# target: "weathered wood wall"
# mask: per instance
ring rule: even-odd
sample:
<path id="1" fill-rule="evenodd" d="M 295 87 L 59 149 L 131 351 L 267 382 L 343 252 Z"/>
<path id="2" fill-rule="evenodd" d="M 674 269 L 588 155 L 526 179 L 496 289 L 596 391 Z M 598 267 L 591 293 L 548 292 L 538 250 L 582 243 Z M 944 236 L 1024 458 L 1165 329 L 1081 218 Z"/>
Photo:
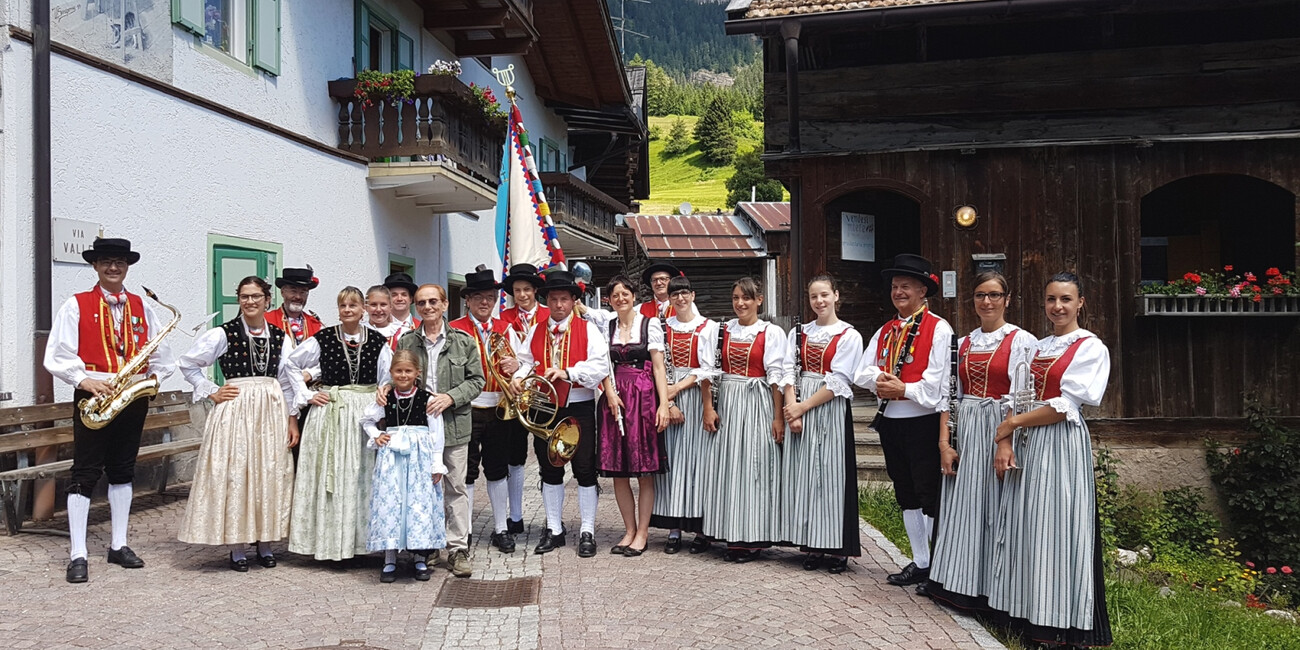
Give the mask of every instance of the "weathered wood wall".
<path id="1" fill-rule="evenodd" d="M 1243 174 L 1268 181 L 1300 195 L 1300 139 L 1255 141 L 989 149 L 966 155 L 955 151 L 895 153 L 769 161 L 769 172 L 786 182 L 801 181 L 803 201 L 800 210 L 806 275 L 831 267 L 853 284 L 841 295 L 852 321 L 868 337 L 884 318 L 854 306 L 861 301 L 877 311 L 889 309 L 879 278 L 879 262 L 870 268 L 839 267 L 838 223 L 829 224 L 824 216 L 838 198 L 865 190 L 886 190 L 908 196 L 918 204 L 920 224 L 919 251 L 942 269 L 958 271 L 960 295 L 969 295 L 973 253 L 1005 252 L 1007 273 L 1015 294 L 1007 318 L 1041 336 L 1050 331 L 1039 298 L 1046 279 L 1059 270 L 1073 270 L 1087 282 L 1083 324 L 1110 345 L 1112 366 L 1110 389 L 1097 415 L 1104 417 L 1240 417 L 1243 391 L 1253 394 L 1295 417 L 1300 411 L 1300 317 L 1143 317 L 1136 314 L 1135 290 L 1140 278 L 1139 240 L 1142 196 L 1172 181 L 1201 174 Z M 969 301 L 935 299 L 932 307 L 964 334 L 978 325 Z M 976 205 L 981 217 L 975 228 L 960 231 L 951 220 L 954 205 Z"/>
<path id="2" fill-rule="evenodd" d="M 1285 131 L 1300 127 L 1300 37 L 1243 43 L 1134 48 L 799 71 L 801 149 L 806 152 L 895 151 L 988 145 L 1026 145 L 1172 137 L 1202 134 Z M 773 71 L 765 76 L 765 146 L 768 153 L 784 150 L 788 136 L 785 73 Z"/>

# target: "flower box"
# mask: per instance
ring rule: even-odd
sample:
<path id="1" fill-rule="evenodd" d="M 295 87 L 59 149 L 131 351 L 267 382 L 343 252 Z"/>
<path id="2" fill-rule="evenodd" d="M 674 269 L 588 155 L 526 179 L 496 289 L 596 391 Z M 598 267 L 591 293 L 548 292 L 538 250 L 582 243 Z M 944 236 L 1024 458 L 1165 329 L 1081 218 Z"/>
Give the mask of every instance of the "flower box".
<path id="1" fill-rule="evenodd" d="M 1194 293 L 1170 295 L 1148 294 L 1138 296 L 1138 314 L 1146 316 L 1300 316 L 1300 296 L 1274 296 L 1262 297 L 1258 302 L 1246 297 L 1238 298 L 1212 295 L 1202 296 Z"/>

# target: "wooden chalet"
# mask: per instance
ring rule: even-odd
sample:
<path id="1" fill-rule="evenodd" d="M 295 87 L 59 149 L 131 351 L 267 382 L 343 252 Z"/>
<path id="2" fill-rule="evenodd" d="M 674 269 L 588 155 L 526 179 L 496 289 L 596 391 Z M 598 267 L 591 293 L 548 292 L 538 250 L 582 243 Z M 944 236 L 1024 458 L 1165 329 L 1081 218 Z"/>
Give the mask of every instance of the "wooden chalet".
<path id="1" fill-rule="evenodd" d="M 1195 305 L 1155 311 L 1140 297 L 1142 284 L 1232 265 L 1237 271 L 1294 270 L 1297 265 L 1297 200 L 1300 178 L 1300 4 L 1290 0 L 860 0 L 733 0 L 727 8 L 727 33 L 760 35 L 765 45 L 765 166 L 790 192 L 792 285 L 823 269 L 841 278 L 845 318 L 870 334 L 893 312 L 880 272 L 896 253 L 919 252 L 956 276 L 956 297 L 932 300 L 932 307 L 964 334 L 979 324 L 967 296 L 976 267 L 1002 267 L 1015 292 L 1008 319 L 1041 336 L 1049 331 L 1039 297 L 1047 277 L 1063 269 L 1078 273 L 1087 284 L 1083 323 L 1110 346 L 1113 368 L 1105 402 L 1092 413 L 1094 434 L 1192 447 L 1205 435 L 1227 437 L 1240 433 L 1244 399 L 1254 397 L 1292 417 L 1300 416 L 1300 309 L 1295 299 L 1205 313 Z M 843 223 L 854 224 L 851 245 L 874 244 L 874 261 L 844 260 Z M 962 226 L 956 217 L 959 206 L 975 208 L 976 222 Z M 871 215 L 875 233 L 862 233 L 859 215 Z M 805 310 L 800 291 L 794 291 L 788 308 Z"/>

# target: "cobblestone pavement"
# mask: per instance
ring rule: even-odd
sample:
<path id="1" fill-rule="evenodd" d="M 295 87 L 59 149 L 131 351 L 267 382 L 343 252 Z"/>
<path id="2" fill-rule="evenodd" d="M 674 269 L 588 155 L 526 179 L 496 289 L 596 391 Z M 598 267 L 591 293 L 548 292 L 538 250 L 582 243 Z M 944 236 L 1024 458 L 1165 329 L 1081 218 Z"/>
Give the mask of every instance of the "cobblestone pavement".
<path id="1" fill-rule="evenodd" d="M 608 481 L 602 481 L 597 557 L 582 560 L 575 555 L 578 524 L 576 488 L 571 482 L 564 510 L 570 545 L 541 557 L 530 552 L 545 524 L 538 490 L 525 490 L 525 534 L 516 553 L 507 556 L 487 547 L 491 517 L 482 480 L 475 501 L 474 581 L 542 576 L 539 604 L 493 609 L 456 609 L 434 605 L 450 574 L 440 569 L 429 583 L 417 583 L 406 573 L 395 585 L 378 583 L 378 557 L 339 563 L 318 562 L 283 552 L 285 542 L 278 543 L 279 567 L 265 570 L 253 563 L 248 574 L 229 571 L 224 550 L 176 542 L 175 533 L 184 508 L 186 488 L 172 488 L 166 495 L 136 495 L 129 543 L 147 561 L 145 569 L 126 570 L 103 561 L 110 529 L 107 503 L 95 500 L 89 528 L 90 583 L 71 586 L 64 581 L 67 537 L 35 532 L 0 538 L 0 634 L 8 648 L 303 648 L 341 645 L 386 648 L 657 648 L 661 647 L 974 648 L 1000 647 L 979 628 L 905 589 L 885 586 L 883 577 L 898 567 L 897 550 L 864 525 L 864 552 L 843 575 L 803 571 L 799 554 L 782 550 L 766 551 L 762 560 L 743 565 L 724 563 L 719 553 L 664 555 L 662 533 L 653 534 L 647 554 L 634 559 L 608 554 L 621 535 L 621 523 Z M 67 531 L 62 513 L 49 526 Z"/>

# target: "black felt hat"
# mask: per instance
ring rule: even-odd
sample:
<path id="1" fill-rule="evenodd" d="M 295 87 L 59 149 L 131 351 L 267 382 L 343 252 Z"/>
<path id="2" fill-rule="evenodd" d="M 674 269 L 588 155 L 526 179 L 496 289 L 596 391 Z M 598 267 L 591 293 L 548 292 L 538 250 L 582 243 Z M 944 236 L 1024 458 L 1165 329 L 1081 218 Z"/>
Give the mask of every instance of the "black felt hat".
<path id="1" fill-rule="evenodd" d="M 92 244 L 90 248 L 82 252 L 83 259 L 90 263 L 109 257 L 121 258 L 127 261 L 128 265 L 136 263 L 140 258 L 140 254 L 131 250 L 131 244 L 129 240 L 120 238 L 97 238 Z"/>
<path id="2" fill-rule="evenodd" d="M 400 288 L 405 288 L 413 297 L 419 286 L 413 280 L 410 275 L 404 272 L 396 272 L 387 276 L 383 284 L 387 288 L 391 289 Z"/>
<path id="3" fill-rule="evenodd" d="M 507 291 L 512 291 L 515 282 L 521 280 L 526 281 L 533 285 L 536 289 L 540 289 L 545 285 L 545 280 L 539 275 L 536 267 L 531 264 L 522 263 L 513 265 L 509 268 L 509 273 L 503 280 L 500 286 Z"/>
<path id="4" fill-rule="evenodd" d="M 315 289 L 319 284 L 319 280 L 315 277 L 312 269 L 309 267 L 305 268 L 284 268 L 281 273 L 281 277 L 276 279 L 275 284 L 278 288 L 282 288 L 286 286 L 295 286 L 309 289 Z"/>
<path id="5" fill-rule="evenodd" d="M 672 264 L 665 262 L 654 262 L 641 273 L 641 280 L 642 284 L 648 287 L 651 285 L 651 279 L 654 274 L 658 272 L 664 272 L 668 273 L 670 277 L 682 276 L 686 275 Z"/>
<path id="6" fill-rule="evenodd" d="M 500 289 L 502 285 L 495 282 L 495 274 L 490 269 L 482 268 L 465 275 L 465 286 L 460 293 L 467 296 L 471 294 L 486 291 L 495 291 Z"/>
<path id="7" fill-rule="evenodd" d="M 931 271 L 932 266 L 930 262 L 920 255 L 910 254 L 899 254 L 894 259 L 892 267 L 882 271 L 883 278 L 887 281 L 891 280 L 894 276 L 902 275 L 915 278 L 922 282 L 927 288 L 926 297 L 932 296 L 938 292 L 939 286 L 938 279 Z"/>
<path id="8" fill-rule="evenodd" d="M 577 285 L 575 276 L 571 272 L 557 269 L 546 273 L 545 280 L 543 285 L 537 292 L 547 297 L 552 291 L 569 291 L 576 299 L 580 299 L 582 294 L 582 288 Z"/>

